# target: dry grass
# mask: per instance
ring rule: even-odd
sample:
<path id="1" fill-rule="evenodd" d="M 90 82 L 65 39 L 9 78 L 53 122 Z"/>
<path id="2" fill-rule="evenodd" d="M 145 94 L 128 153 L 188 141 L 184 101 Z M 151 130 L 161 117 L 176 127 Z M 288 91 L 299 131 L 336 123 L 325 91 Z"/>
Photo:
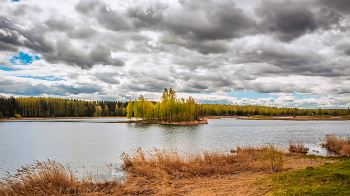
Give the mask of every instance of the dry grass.
<path id="1" fill-rule="evenodd" d="M 290 143 L 289 148 L 289 152 L 292 153 L 305 154 L 307 153 L 309 149 L 305 147 L 304 146 L 304 145 L 299 142 L 295 143 L 297 144 L 290 142 L 288 143 Z"/>
<path id="2" fill-rule="evenodd" d="M 237 148 L 237 153 L 230 153 L 217 150 L 209 151 L 204 151 L 193 153 L 188 153 L 180 151 L 176 149 L 162 150 L 155 149 L 150 151 L 142 151 L 140 148 L 128 154 L 124 154 L 124 162 L 123 169 L 134 176 L 139 176 L 158 179 L 164 178 L 171 179 L 177 179 L 198 176 L 209 176 L 219 174 L 229 174 L 238 173 L 244 171 L 268 171 L 277 172 L 282 170 L 283 166 L 283 152 L 272 145 L 269 145 L 258 148 L 247 146 Z"/>
<path id="3" fill-rule="evenodd" d="M 247 146 L 237 148 L 237 153 L 231 153 L 218 150 L 195 152 L 197 153 L 189 153 L 174 149 L 163 150 L 155 149 L 148 151 L 143 151 L 140 148 L 124 155 L 124 162 L 123 169 L 127 171 L 129 175 L 124 185 L 124 191 L 134 195 L 139 194 L 152 195 L 150 194 L 163 195 L 187 195 L 189 192 L 196 194 L 184 186 L 190 186 L 190 181 L 202 179 L 204 183 L 208 183 L 207 179 L 211 179 L 216 176 L 224 176 L 237 175 L 245 173 L 267 174 L 282 171 L 284 163 L 282 151 L 272 145 L 268 145 L 258 148 Z M 237 188 L 238 181 L 234 187 Z M 258 175 L 250 175 L 256 177 Z M 197 186 L 196 182 L 193 186 Z M 214 189 L 209 191 L 215 191 L 215 187 Z M 200 190 L 200 194 L 204 193 Z"/>
<path id="4" fill-rule="evenodd" d="M 350 155 L 350 137 L 340 137 L 333 135 L 326 134 L 326 142 L 323 146 L 336 153 L 340 154 L 341 156 L 345 156 L 349 157 Z"/>
<path id="5" fill-rule="evenodd" d="M 122 194 L 121 190 L 122 188 L 121 184 L 117 182 L 112 182 L 98 183 L 90 181 L 81 181 L 75 178 L 73 171 L 71 170 L 69 166 L 65 166 L 57 162 L 48 160 L 47 162 L 37 162 L 32 165 L 28 165 L 19 170 L 17 174 L 13 175 L 9 175 L 0 182 L 0 196 L 7 195 L 72 195 L 98 193 L 120 195 Z"/>
<path id="6" fill-rule="evenodd" d="M 252 179 L 263 174 L 267 174 L 283 170 L 284 161 L 283 153 L 278 149 L 272 145 L 268 145 L 258 148 L 247 146 L 237 148 L 237 153 L 233 153 L 217 150 L 192 153 L 183 152 L 176 149 L 143 151 L 139 149 L 124 155 L 124 162 L 123 169 L 128 172 L 125 182 L 110 182 L 100 183 L 89 180 L 85 180 L 77 179 L 69 166 L 65 166 L 54 161 L 40 162 L 24 167 L 14 175 L 9 175 L 0 183 L 0 196 L 5 195 L 141 195 L 186 195 L 189 190 L 183 188 L 183 183 L 187 183 L 190 181 L 202 179 L 204 184 L 210 179 L 217 179 L 218 183 L 223 181 L 216 178 L 219 176 L 224 176 L 228 177 L 232 174 L 239 175 L 248 174 Z M 210 191 L 216 191 L 214 186 Z M 250 175 L 254 173 L 260 175 Z"/>

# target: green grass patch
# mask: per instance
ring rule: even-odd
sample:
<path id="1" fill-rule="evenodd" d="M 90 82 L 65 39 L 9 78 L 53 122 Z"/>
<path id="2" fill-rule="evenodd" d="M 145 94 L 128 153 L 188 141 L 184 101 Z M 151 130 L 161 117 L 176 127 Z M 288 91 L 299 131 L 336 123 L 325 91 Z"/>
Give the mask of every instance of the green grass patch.
<path id="1" fill-rule="evenodd" d="M 341 117 L 344 118 L 350 119 L 350 115 L 346 115 L 344 116 Z"/>
<path id="2" fill-rule="evenodd" d="M 323 118 L 321 119 L 327 118 L 331 118 L 330 115 L 316 115 L 312 116 L 298 116 L 298 118 L 312 118 L 316 119 Z"/>
<path id="3" fill-rule="evenodd" d="M 269 195 L 350 195 L 350 159 L 342 161 L 333 163 L 326 163 L 323 165 L 315 167 L 308 167 L 304 169 L 290 171 L 270 176 L 257 183 L 258 186 L 266 186 L 267 182 L 272 189 Z"/>
<path id="4" fill-rule="evenodd" d="M 328 160 L 334 160 L 345 161 L 350 160 L 348 157 L 329 157 L 317 156 L 313 154 L 304 154 L 300 156 L 303 158 L 315 159 Z"/>

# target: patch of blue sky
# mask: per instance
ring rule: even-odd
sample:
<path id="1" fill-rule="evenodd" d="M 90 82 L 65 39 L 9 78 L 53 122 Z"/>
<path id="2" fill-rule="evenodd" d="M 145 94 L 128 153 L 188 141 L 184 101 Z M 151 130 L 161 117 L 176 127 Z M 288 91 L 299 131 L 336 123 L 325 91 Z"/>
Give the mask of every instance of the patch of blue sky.
<path id="1" fill-rule="evenodd" d="M 40 80 L 53 81 L 67 81 L 64 79 L 53 76 L 16 76 L 18 77 L 27 78 L 31 78 Z"/>
<path id="2" fill-rule="evenodd" d="M 0 65 L 0 70 L 11 72 L 12 71 L 16 71 L 21 70 L 21 69 L 9 67 L 10 66 Z"/>
<path id="3" fill-rule="evenodd" d="M 13 2 L 20 2 L 20 0 L 10 0 Z"/>
<path id="4" fill-rule="evenodd" d="M 14 55 L 10 60 L 10 62 L 14 65 L 28 65 L 33 63 L 33 61 L 36 61 L 42 59 L 34 53 L 27 53 L 21 52 L 17 55 Z"/>

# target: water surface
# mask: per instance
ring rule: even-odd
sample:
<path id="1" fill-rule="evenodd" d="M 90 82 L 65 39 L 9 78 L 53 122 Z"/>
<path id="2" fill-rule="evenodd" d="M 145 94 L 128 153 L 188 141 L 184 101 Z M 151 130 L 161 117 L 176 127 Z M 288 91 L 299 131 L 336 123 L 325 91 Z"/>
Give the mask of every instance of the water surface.
<path id="1" fill-rule="evenodd" d="M 120 156 L 124 153 L 140 147 L 144 150 L 155 148 L 176 148 L 187 151 L 218 148 L 224 150 L 234 149 L 238 146 L 247 145 L 259 146 L 263 144 L 270 143 L 280 146 L 288 146 L 290 142 L 301 142 L 310 149 L 310 153 L 321 155 L 327 155 L 326 151 L 320 148 L 320 144 L 327 134 L 335 134 L 341 136 L 349 136 L 350 121 L 311 121 L 267 120 L 239 120 L 231 118 L 215 119 L 209 119 L 207 125 L 190 126 L 113 123 L 117 121 L 126 120 L 122 118 L 98 118 L 94 119 L 53 119 L 30 121 L 0 121 L 0 177 L 7 171 L 13 173 L 22 166 L 33 163 L 37 160 L 44 161 L 48 159 L 70 164 L 74 167 L 87 167 L 88 173 L 105 179 L 120 175 L 118 171 L 112 170 L 106 171 L 106 165 L 119 166 L 122 161 Z"/>

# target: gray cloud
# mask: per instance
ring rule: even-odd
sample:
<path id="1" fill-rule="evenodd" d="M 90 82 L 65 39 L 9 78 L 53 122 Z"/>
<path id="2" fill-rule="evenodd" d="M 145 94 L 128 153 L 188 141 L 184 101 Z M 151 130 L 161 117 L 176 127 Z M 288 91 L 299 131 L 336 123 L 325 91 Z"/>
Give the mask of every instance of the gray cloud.
<path id="1" fill-rule="evenodd" d="M 258 8 L 256 12 L 260 16 L 265 19 L 260 23 L 260 27 L 272 33 L 279 39 L 282 41 L 289 42 L 303 35 L 308 32 L 312 32 L 316 30 L 317 26 L 316 20 L 311 10 L 306 7 L 306 3 L 302 1 L 276 1 L 264 0 L 261 7 Z"/>
<path id="2" fill-rule="evenodd" d="M 322 5 L 326 7 L 335 9 L 337 11 L 345 14 L 349 14 L 350 12 L 350 2 L 347 0 L 336 0 L 332 1 L 324 0 L 318 0 L 313 2 L 317 5 L 316 6 Z"/>
<path id="3" fill-rule="evenodd" d="M 1 33 L 0 40 L 2 42 L 5 44 L 9 44 L 15 46 L 20 46 L 29 48 L 39 52 L 47 52 L 52 51 L 52 44 L 46 40 L 44 36 L 42 36 L 43 31 L 42 30 L 42 26 L 38 25 L 35 29 L 25 30 L 23 30 L 15 25 L 10 19 L 0 15 L 0 28 L 3 32 Z M 13 50 L 13 47 L 8 49 Z"/>
<path id="4" fill-rule="evenodd" d="M 122 66 L 124 65 L 124 62 L 118 59 L 111 57 L 111 53 L 110 49 L 106 47 L 99 44 L 92 48 L 88 54 L 86 51 L 79 48 L 75 47 L 68 42 L 70 41 L 61 40 L 56 43 L 55 52 L 49 53 L 43 53 L 44 57 L 48 62 L 57 63 L 63 63 L 71 65 L 76 65 L 84 69 L 90 68 L 96 64 Z"/>
<path id="5" fill-rule="evenodd" d="M 230 39 L 240 37 L 250 32 L 255 27 L 255 22 L 244 14 L 243 10 L 235 7 L 235 1 L 223 1 L 215 2 L 207 0 L 199 2 L 197 1 L 190 0 L 188 1 L 180 1 L 182 7 L 175 13 L 164 19 L 166 26 L 172 33 L 185 39 L 200 41 Z"/>
<path id="6" fill-rule="evenodd" d="M 45 24 L 51 29 L 49 30 L 64 31 L 68 31 L 74 28 L 74 26 L 67 18 L 61 17 L 63 18 L 53 18 L 46 20 Z"/>
<path id="7" fill-rule="evenodd" d="M 5 93 L 9 93 L 17 95 L 38 96 L 45 94 L 63 96 L 67 96 L 65 95 L 72 94 L 77 95 L 82 93 L 86 93 L 90 94 L 98 92 L 102 92 L 102 91 L 101 87 L 95 85 L 85 84 L 80 85 L 76 87 L 72 85 L 66 85 L 62 84 L 50 86 L 45 85 L 41 84 L 34 85 L 27 83 L 18 82 L 10 80 L 6 80 L 8 81 L 0 81 L 1 86 L 0 88 L 0 92 Z"/>
<path id="8" fill-rule="evenodd" d="M 94 17 L 98 20 L 99 24 L 110 30 L 117 31 L 124 31 L 131 30 L 132 28 L 131 22 L 126 18 L 126 16 L 116 11 L 107 9 L 107 5 L 106 3 L 94 0 L 90 0 L 86 1 L 81 0 L 75 7 L 76 10 L 81 13 L 85 15 L 89 15 Z"/>
<path id="9" fill-rule="evenodd" d="M 167 9 L 167 5 L 161 3 L 155 2 L 153 6 L 148 7 L 145 11 L 141 6 L 137 7 L 133 7 L 129 8 L 127 13 L 129 18 L 130 18 L 135 28 L 139 29 L 140 28 L 146 28 L 144 29 L 160 27 L 158 26 L 161 25 L 163 18 L 163 12 Z"/>
<path id="10" fill-rule="evenodd" d="M 112 84 L 119 84 L 120 82 L 120 81 L 113 78 L 116 76 L 118 76 L 118 74 L 113 73 L 109 73 L 103 72 L 102 73 L 98 73 L 94 74 L 96 78 L 97 78 L 107 83 Z"/>

